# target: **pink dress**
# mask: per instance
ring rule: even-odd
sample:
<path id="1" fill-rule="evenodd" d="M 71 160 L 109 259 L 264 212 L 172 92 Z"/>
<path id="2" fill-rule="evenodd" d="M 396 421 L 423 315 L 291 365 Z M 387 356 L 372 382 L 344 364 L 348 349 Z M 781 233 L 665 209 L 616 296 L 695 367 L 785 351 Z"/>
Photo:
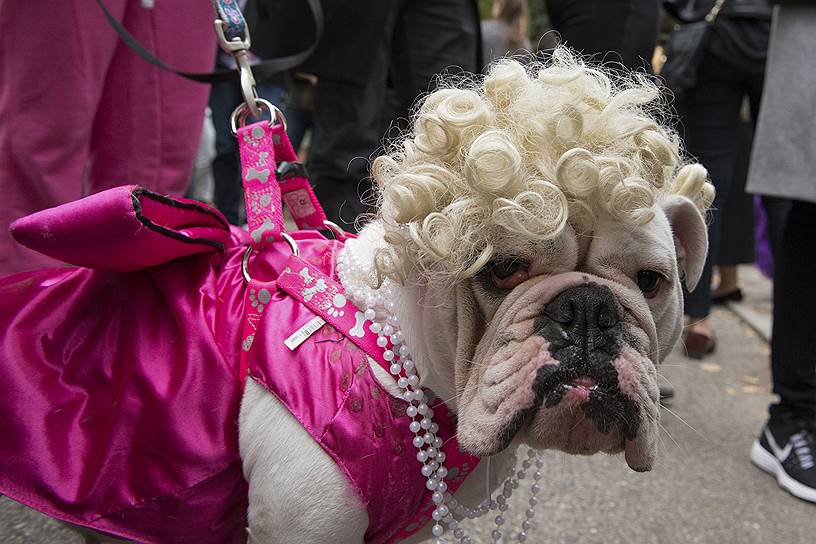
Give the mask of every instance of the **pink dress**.
<path id="1" fill-rule="evenodd" d="M 429 520 L 432 504 L 417 462 L 403 402 L 385 392 L 371 373 L 365 354 L 384 366 L 382 354 L 356 308 L 344 297 L 334 271 L 341 242 L 327 239 L 315 231 L 295 231 L 301 258 L 293 257 L 288 245 L 278 241 L 253 254 L 250 264 L 253 280 L 248 285 L 241 275 L 241 260 L 250 238 L 246 232 L 229 227 L 218 212 L 192 201 L 171 200 L 132 186 L 113 189 L 19 220 L 13 227 L 14 238 L 31 248 L 79 267 L 20 273 L 0 280 L 0 470 L 0 493 L 59 519 L 141 542 L 245 542 L 247 492 L 238 451 L 238 409 L 246 374 L 263 385 L 285 405 L 342 470 L 368 510 L 370 522 L 365 542 L 393 542 L 418 530 Z M 445 406 L 437 402 L 435 418 L 446 446 L 449 488 L 454 492 L 479 460 L 461 453 L 452 437 L 455 422 Z M 292 351 L 282 342 L 317 314 L 328 322 Z"/>

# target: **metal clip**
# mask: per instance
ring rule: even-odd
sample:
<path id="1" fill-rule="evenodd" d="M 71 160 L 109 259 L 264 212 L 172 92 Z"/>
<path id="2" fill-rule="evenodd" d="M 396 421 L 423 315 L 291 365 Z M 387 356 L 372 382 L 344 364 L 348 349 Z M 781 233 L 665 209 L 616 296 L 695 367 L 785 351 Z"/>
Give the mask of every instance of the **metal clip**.
<path id="1" fill-rule="evenodd" d="M 248 58 L 248 54 L 251 44 L 251 40 L 248 28 L 244 24 L 243 29 L 243 39 L 238 37 L 229 40 L 225 33 L 226 22 L 221 19 L 216 19 L 214 23 L 218 42 L 220 47 L 235 58 L 239 71 L 241 91 L 245 102 L 254 118 L 260 118 L 261 112 L 258 103 L 258 95 L 256 89 L 256 84 Z"/>
<path id="2" fill-rule="evenodd" d="M 336 239 L 341 241 L 345 241 L 348 237 L 348 233 L 345 232 L 340 226 L 333 222 L 329 220 L 324 220 L 323 223 L 324 226 L 335 235 Z"/>
<path id="3" fill-rule="evenodd" d="M 219 45 L 226 53 L 233 54 L 238 51 L 249 51 L 251 44 L 251 40 L 248 28 L 244 24 L 243 31 L 243 39 L 236 37 L 230 40 L 226 37 L 225 30 L 227 23 L 221 19 L 216 19 L 214 22 L 215 30 Z"/>
<path id="4" fill-rule="evenodd" d="M 259 98 L 256 89 L 256 82 L 249 63 L 246 50 L 242 50 L 234 54 L 239 70 L 241 91 L 244 99 L 253 117 L 260 120 L 261 112 L 258 104 Z"/>

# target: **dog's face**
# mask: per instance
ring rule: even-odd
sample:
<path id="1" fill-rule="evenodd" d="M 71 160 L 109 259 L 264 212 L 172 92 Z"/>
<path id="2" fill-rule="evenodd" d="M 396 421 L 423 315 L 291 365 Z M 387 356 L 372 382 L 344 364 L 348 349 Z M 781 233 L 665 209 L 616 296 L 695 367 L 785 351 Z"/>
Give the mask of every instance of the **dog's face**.
<path id="1" fill-rule="evenodd" d="M 658 431 L 659 405 L 656 364 L 669 352 L 682 330 L 682 275 L 691 289 L 697 280 L 707 251 L 706 230 L 700 213 L 710 205 L 714 192 L 703 166 L 682 163 L 678 137 L 652 115 L 661 94 L 652 81 L 633 74 L 624 79 L 584 64 L 560 47 L 548 62 L 525 67 L 510 59 L 496 63 L 483 80 L 470 85 L 437 90 L 423 101 L 405 138 L 374 162 L 373 175 L 382 196 L 378 217 L 384 245 L 374 263 L 380 274 L 409 286 L 399 302 L 407 338 L 423 382 L 458 411 L 458 440 L 463 448 L 481 457 L 497 453 L 517 439 L 538 448 L 557 448 L 571 453 L 626 452 L 627 463 L 635 470 L 648 470 L 654 461 Z"/>
<path id="2" fill-rule="evenodd" d="M 464 449 L 478 456 L 494 455 L 517 439 L 537 448 L 553 448 L 580 454 L 623 451 L 630 468 L 640 471 L 652 468 L 658 435 L 659 403 L 656 366 L 678 340 L 682 327 L 682 277 L 691 287 L 698 279 L 706 252 L 706 231 L 700 212 L 688 199 L 673 195 L 655 208 L 655 218 L 645 225 L 633 226 L 602 218 L 592 233 L 580 236 L 570 227 L 552 242 L 514 246 L 496 241 L 501 250 L 479 273 L 448 290 L 428 285 L 422 299 L 423 335 L 428 339 L 425 367 L 441 389 L 455 392 L 458 415 L 458 440 Z"/>

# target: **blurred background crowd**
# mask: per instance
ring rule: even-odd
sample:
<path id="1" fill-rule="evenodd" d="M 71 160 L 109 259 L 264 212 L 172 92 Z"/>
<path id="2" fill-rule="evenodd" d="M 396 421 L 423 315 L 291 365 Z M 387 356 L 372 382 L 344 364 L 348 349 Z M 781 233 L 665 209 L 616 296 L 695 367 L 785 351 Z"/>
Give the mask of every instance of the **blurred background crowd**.
<path id="1" fill-rule="evenodd" d="M 506 54 L 524 60 L 542 59 L 558 41 L 580 51 L 588 62 L 649 73 L 664 85 L 685 149 L 707 168 L 718 193 L 708 219 L 710 242 L 708 261 L 698 289 L 686 295 L 685 351 L 690 358 L 704 358 L 717 349 L 716 324 L 709 320 L 712 305 L 743 298 L 737 265 L 756 262 L 763 273 L 775 279 L 772 354 L 774 392 L 781 396 L 756 444 L 772 454 L 790 443 L 794 455 L 777 459 L 798 485 L 796 495 L 816 502 L 815 434 L 816 408 L 816 340 L 809 316 L 816 304 L 816 137 L 816 73 L 806 70 L 816 56 L 816 2 L 800 1 L 771 4 L 764 0 L 396 0 L 322 1 L 324 33 L 316 37 L 314 16 L 305 1 L 253 0 L 240 2 L 255 25 L 252 62 L 261 67 L 265 60 L 303 49 L 317 39 L 315 52 L 301 65 L 283 72 L 257 71 L 257 93 L 280 108 L 288 121 L 288 133 L 330 219 L 352 229 L 361 215 L 371 211 L 370 162 L 382 148 L 384 139 L 406 128 L 414 101 L 438 85 L 439 74 L 480 73 Z M 233 225 L 244 222 L 237 143 L 229 128 L 229 115 L 244 99 L 234 78 L 203 85 L 149 65 L 122 42 L 108 20 L 119 22 L 140 44 L 171 66 L 194 72 L 236 68 L 232 57 L 216 48 L 209 2 L 198 0 L 105 0 L 107 19 L 98 2 L 75 0 L 56 3 L 45 18 L 37 2 L 0 2 L 2 20 L 16 22 L 3 31 L 0 102 L 0 274 L 56 264 L 12 243 L 6 231 L 11 220 L 117 185 L 136 183 L 165 194 L 195 198 L 215 205 Z M 20 43 L 41 44 L 19 55 Z M 75 40 L 57 39 L 67 32 L 77 35 Z"/>

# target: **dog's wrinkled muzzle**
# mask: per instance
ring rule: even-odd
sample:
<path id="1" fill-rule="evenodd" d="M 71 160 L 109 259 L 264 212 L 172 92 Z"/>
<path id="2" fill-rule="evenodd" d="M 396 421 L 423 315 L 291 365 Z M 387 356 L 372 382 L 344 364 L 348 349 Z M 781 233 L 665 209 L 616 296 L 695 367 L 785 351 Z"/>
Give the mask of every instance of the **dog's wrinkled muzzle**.
<path id="1" fill-rule="evenodd" d="M 535 447 L 560 449 L 572 453 L 618 452 L 625 449 L 628 464 L 635 470 L 648 470 L 653 462 L 652 442 L 657 414 L 653 364 L 631 345 L 632 318 L 609 282 L 585 275 L 566 274 L 554 282 L 560 289 L 542 284 L 531 286 L 527 295 L 546 294 L 530 306 L 524 295 L 508 303 L 519 309 L 501 317 L 494 334 L 514 339 L 483 359 L 487 366 L 473 394 L 471 403 L 464 402 L 460 416 L 460 441 L 467 446 L 470 427 L 495 433 L 495 440 L 479 439 L 473 445 L 496 452 L 504 448 L 525 428 L 523 439 Z M 481 422 L 473 423 L 472 417 L 481 417 Z M 477 364 L 481 354 L 477 349 Z"/>
<path id="2" fill-rule="evenodd" d="M 600 433 L 609 433 L 617 423 L 623 425 L 623 434 L 626 439 L 633 440 L 639 427 L 639 411 L 634 401 L 621 393 L 618 373 L 613 363 L 620 354 L 623 329 L 617 303 L 611 290 L 603 285 L 587 284 L 564 290 L 544 307 L 544 312 L 535 321 L 533 333 L 542 336 L 549 341 L 549 350 L 559 364 L 540 367 L 535 382 L 536 395 L 548 409 L 557 405 L 569 394 L 577 399 L 585 416 L 595 422 Z"/>

